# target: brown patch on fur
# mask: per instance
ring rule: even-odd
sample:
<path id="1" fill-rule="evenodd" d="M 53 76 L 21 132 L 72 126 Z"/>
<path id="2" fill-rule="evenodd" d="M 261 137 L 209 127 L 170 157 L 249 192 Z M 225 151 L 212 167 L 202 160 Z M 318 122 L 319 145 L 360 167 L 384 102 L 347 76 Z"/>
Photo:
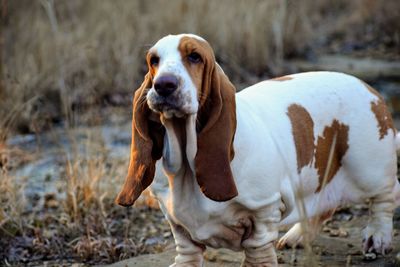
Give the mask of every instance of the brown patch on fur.
<path id="1" fill-rule="evenodd" d="M 388 133 L 388 130 L 391 129 L 395 132 L 396 131 L 393 122 L 391 115 L 382 99 L 380 99 L 376 102 L 371 102 L 371 109 L 375 116 L 378 123 L 379 130 L 380 136 L 379 140 L 383 139 Z"/>
<path id="2" fill-rule="evenodd" d="M 292 78 L 294 77 L 286 76 L 280 76 L 282 77 L 277 77 L 269 80 L 273 81 L 286 81 L 294 79 Z"/>
<path id="3" fill-rule="evenodd" d="M 303 167 L 309 165 L 312 161 L 314 153 L 314 133 L 313 131 L 314 127 L 314 123 L 310 115 L 306 109 L 300 105 L 296 104 L 293 104 L 289 106 L 287 114 L 289 116 L 292 126 L 292 131 L 294 139 L 296 149 L 297 159 L 297 167 L 299 174 Z"/>
<path id="4" fill-rule="evenodd" d="M 375 89 L 368 85 L 369 84 L 364 83 L 367 89 L 379 99 L 371 102 L 371 110 L 374 114 L 378 123 L 379 130 L 380 140 L 384 138 L 388 133 L 388 130 L 391 129 L 395 132 L 396 132 L 392 118 L 390 113 L 385 103 L 383 98 Z"/>
<path id="5" fill-rule="evenodd" d="M 214 55 L 210 53 L 210 48 L 209 44 L 205 42 L 191 37 L 186 36 L 181 38 L 178 48 L 180 52 L 183 64 L 187 70 L 192 81 L 196 87 L 198 91 L 198 95 L 201 105 L 204 100 L 204 96 L 202 92 L 201 93 L 204 72 L 205 70 L 205 66 L 204 62 L 208 60 L 213 60 Z M 202 58 L 202 62 L 197 63 L 193 63 L 188 60 L 188 55 L 194 52 L 198 53 Z"/>
<path id="6" fill-rule="evenodd" d="M 342 159 L 348 149 L 348 136 L 349 126 L 342 123 L 335 119 L 330 126 L 326 126 L 321 137 L 319 135 L 316 148 L 315 164 L 319 177 L 319 185 L 315 192 L 319 192 L 322 188 L 322 186 L 328 184 L 333 178 L 340 168 L 342 164 Z M 335 136 L 336 136 L 336 144 L 333 150 L 333 155 L 329 170 L 327 170 L 329 157 L 331 151 Z M 326 177 L 326 181 L 324 181 L 325 175 Z"/>

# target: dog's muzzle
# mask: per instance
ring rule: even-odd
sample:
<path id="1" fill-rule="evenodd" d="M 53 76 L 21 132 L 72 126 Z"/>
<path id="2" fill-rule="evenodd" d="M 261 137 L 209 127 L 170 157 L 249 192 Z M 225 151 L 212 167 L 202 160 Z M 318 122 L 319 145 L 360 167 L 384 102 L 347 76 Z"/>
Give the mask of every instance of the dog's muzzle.
<path id="1" fill-rule="evenodd" d="M 158 79 L 154 80 L 153 88 L 149 92 L 147 99 L 150 108 L 154 111 L 161 113 L 163 113 L 165 117 L 169 118 L 173 116 L 181 117 L 187 114 L 187 112 L 185 109 L 185 105 L 186 101 L 184 95 L 181 90 L 182 84 L 181 80 L 176 76 L 171 74 L 166 74 L 156 78 Z"/>

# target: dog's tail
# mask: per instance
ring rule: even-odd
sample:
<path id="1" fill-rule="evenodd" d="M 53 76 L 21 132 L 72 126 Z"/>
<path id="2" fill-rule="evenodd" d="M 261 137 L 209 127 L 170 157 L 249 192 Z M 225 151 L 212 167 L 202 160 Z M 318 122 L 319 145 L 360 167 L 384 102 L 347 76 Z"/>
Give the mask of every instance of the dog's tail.
<path id="1" fill-rule="evenodd" d="M 399 151 L 400 151 L 400 132 L 397 132 L 396 136 L 395 137 L 396 150 Z"/>

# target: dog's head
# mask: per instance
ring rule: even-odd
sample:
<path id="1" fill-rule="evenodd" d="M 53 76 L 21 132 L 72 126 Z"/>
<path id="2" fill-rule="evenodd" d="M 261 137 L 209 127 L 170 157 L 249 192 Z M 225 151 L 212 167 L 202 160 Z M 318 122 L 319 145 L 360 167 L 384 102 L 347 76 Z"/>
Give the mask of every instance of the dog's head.
<path id="1" fill-rule="evenodd" d="M 170 119 L 174 117 L 183 118 L 193 114 L 197 115 L 197 152 L 195 159 L 196 179 L 202 191 L 208 198 L 218 201 L 225 201 L 237 196 L 237 191 L 230 167 L 230 161 L 234 158 L 233 143 L 236 126 L 235 89 L 215 60 L 213 50 L 205 40 L 195 35 L 187 34 L 166 36 L 157 42 L 147 53 L 148 72 L 141 86 L 135 93 L 133 104 L 132 137 L 131 154 L 128 174 L 123 187 L 117 198 L 117 203 L 125 206 L 132 205 L 144 189 L 149 186 L 154 177 L 156 161 L 161 158 L 162 154 L 165 130 L 160 121 L 160 115 L 165 119 Z"/>

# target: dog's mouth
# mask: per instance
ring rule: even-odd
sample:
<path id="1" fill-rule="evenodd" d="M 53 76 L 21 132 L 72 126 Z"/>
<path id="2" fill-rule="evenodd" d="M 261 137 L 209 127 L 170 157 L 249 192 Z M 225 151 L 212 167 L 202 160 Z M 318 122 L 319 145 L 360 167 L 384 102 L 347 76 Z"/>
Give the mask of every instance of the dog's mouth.
<path id="1" fill-rule="evenodd" d="M 173 117 L 181 118 L 196 112 L 190 103 L 191 103 L 190 99 L 181 95 L 182 94 L 175 93 L 166 97 L 159 95 L 152 90 L 150 90 L 147 96 L 147 102 L 151 110 L 155 112 L 160 113 L 166 118 L 169 119 Z"/>
<path id="2" fill-rule="evenodd" d="M 153 103 L 155 102 L 150 103 L 148 102 L 150 109 L 158 113 L 162 113 L 167 119 L 174 117 L 176 117 L 180 118 L 186 115 L 179 106 L 178 106 L 174 103 L 170 103 L 170 101 L 160 101 L 158 102 Z"/>

